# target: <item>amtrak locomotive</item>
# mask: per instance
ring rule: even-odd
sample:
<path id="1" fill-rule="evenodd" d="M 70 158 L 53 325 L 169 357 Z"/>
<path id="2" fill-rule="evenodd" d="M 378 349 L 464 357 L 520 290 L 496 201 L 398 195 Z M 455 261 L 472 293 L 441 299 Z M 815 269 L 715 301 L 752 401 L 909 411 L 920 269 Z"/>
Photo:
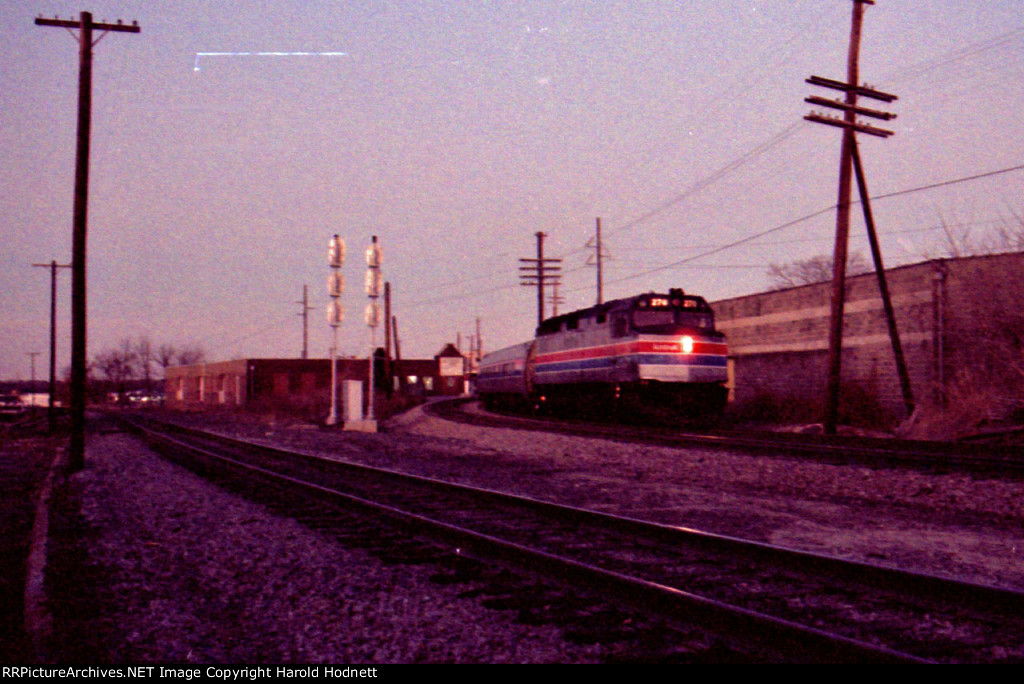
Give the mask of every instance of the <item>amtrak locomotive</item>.
<path id="1" fill-rule="evenodd" d="M 668 294 L 649 293 L 617 300 L 544 320 L 536 330 L 536 339 L 485 355 L 480 364 L 475 390 L 488 406 L 523 404 L 537 406 L 548 403 L 580 405 L 592 408 L 633 404 L 659 407 L 675 413 L 707 415 L 721 412 L 727 400 L 727 349 L 723 334 L 715 329 L 713 311 L 704 299 L 673 288 Z"/>

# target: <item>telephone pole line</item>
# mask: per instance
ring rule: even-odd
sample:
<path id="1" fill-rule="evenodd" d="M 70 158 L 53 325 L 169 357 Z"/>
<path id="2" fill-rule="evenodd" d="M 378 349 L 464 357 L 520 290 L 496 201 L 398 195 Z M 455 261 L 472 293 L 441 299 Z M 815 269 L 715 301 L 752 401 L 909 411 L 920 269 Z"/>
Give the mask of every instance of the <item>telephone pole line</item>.
<path id="1" fill-rule="evenodd" d="M 392 314 L 391 291 L 390 281 L 384 282 L 384 322 L 385 344 L 384 364 L 386 383 L 386 393 L 389 398 L 394 391 L 393 374 L 396 368 L 392 360 Z"/>
<path id="2" fill-rule="evenodd" d="M 560 282 L 556 280 L 552 284 L 552 291 L 549 300 L 552 305 L 552 316 L 558 316 L 558 309 L 559 305 L 565 303 L 566 299 L 559 294 L 559 290 Z"/>
<path id="3" fill-rule="evenodd" d="M 854 133 L 852 127 L 856 122 L 856 114 L 852 109 L 857 104 L 857 92 L 850 88 L 846 93 L 846 103 L 849 108 L 845 112 L 844 120 L 848 127 L 844 128 L 841 146 L 835 241 L 834 250 L 829 337 L 828 374 L 826 400 L 823 422 L 823 429 L 826 434 L 835 434 L 838 415 L 841 363 L 841 344 L 845 299 L 845 274 L 847 259 L 850 207 L 852 159 L 851 152 Z M 853 0 L 853 12 L 847 64 L 847 85 L 853 87 L 859 86 L 859 54 L 864 3 L 871 0 Z"/>
<path id="4" fill-rule="evenodd" d="M 31 407 L 35 409 L 35 397 L 36 393 L 35 380 L 35 358 L 41 354 L 41 352 L 27 352 L 26 355 L 30 357 L 31 363 L 31 376 L 30 395 Z"/>
<path id="5" fill-rule="evenodd" d="M 522 258 L 518 260 L 526 265 L 519 267 L 522 286 L 537 287 L 538 325 L 545 319 L 545 283 L 556 283 L 560 281 L 561 259 L 551 258 L 545 258 L 543 249 L 545 233 L 537 231 L 537 259 Z"/>
<path id="6" fill-rule="evenodd" d="M 33 264 L 33 267 L 49 268 L 51 272 L 51 294 L 50 317 L 50 357 L 49 380 L 48 425 L 48 430 L 52 435 L 56 429 L 55 392 L 56 384 L 56 303 L 57 269 L 62 268 L 71 268 L 70 264 L 59 264 L 54 260 L 49 264 Z"/>
<path id="7" fill-rule="evenodd" d="M 912 411 L 913 402 L 907 373 L 890 301 L 870 208 L 866 184 L 857 149 L 856 132 L 887 138 L 892 135 L 891 131 L 864 124 L 857 119 L 858 115 L 889 121 L 895 118 L 894 114 L 858 106 L 858 96 L 890 103 L 896 100 L 896 96 L 861 85 L 859 81 L 859 56 L 864 4 L 874 5 L 874 0 L 853 0 L 853 12 L 849 45 L 846 82 L 813 76 L 806 80 L 809 84 L 845 92 L 845 102 L 812 96 L 804 99 L 809 103 L 843 111 L 843 118 L 814 113 L 805 116 L 805 120 L 843 128 L 843 134 L 841 150 L 829 335 L 828 372 L 823 422 L 824 434 L 836 434 L 841 378 L 842 335 L 845 298 L 845 283 L 852 179 L 855 165 L 873 255 L 906 405 Z"/>
<path id="8" fill-rule="evenodd" d="M 601 220 L 599 216 L 596 220 L 596 238 L 587 242 L 586 247 L 594 248 L 595 252 L 593 256 L 587 258 L 587 265 L 596 265 L 597 291 L 596 305 L 603 304 L 603 260 L 605 257 L 602 240 L 601 229 Z"/>
<path id="9" fill-rule="evenodd" d="M 476 335 L 477 349 L 476 368 L 479 368 L 479 362 L 481 361 L 483 353 L 481 330 L 481 320 L 478 315 L 475 319 Z"/>
<path id="10" fill-rule="evenodd" d="M 295 302 L 302 306 L 302 311 L 298 314 L 303 320 L 303 340 L 301 358 L 308 359 L 308 312 L 314 309 L 308 302 L 308 285 L 303 285 L 303 297 L 301 301 Z"/>
<path id="11" fill-rule="evenodd" d="M 39 16 L 34 23 L 40 26 L 78 29 L 79 53 L 79 91 L 77 127 L 76 163 L 73 221 L 72 272 L 71 426 L 68 467 L 73 472 L 84 468 L 86 383 L 87 365 L 86 336 L 86 246 L 88 185 L 91 115 L 92 47 L 109 32 L 140 33 L 140 28 L 135 21 L 130 27 L 120 22 L 116 24 L 94 23 L 90 12 L 81 12 L 79 20 L 47 19 Z M 93 40 L 93 30 L 103 31 L 97 42 Z"/>

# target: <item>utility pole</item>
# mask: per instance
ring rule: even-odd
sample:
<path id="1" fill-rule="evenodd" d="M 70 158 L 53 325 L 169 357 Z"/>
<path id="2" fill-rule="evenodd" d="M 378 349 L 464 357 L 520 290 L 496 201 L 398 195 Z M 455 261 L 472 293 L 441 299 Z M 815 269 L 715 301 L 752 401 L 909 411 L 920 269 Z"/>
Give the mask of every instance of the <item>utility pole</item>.
<path id="1" fill-rule="evenodd" d="M 30 357 L 31 369 L 31 386 L 30 384 L 31 407 L 35 409 L 35 396 L 36 392 L 35 383 L 35 358 L 41 354 L 41 352 L 29 352 L 25 354 Z"/>
<path id="2" fill-rule="evenodd" d="M 565 298 L 559 295 L 559 288 L 560 282 L 556 281 L 552 283 L 552 292 L 550 297 L 550 301 L 552 305 L 552 316 L 557 316 L 559 304 L 565 303 Z"/>
<path id="3" fill-rule="evenodd" d="M 71 268 L 71 264 L 61 265 L 54 260 L 49 264 L 33 264 L 33 267 L 49 268 L 51 272 L 50 334 L 50 357 L 49 380 L 48 425 L 48 429 L 51 434 L 55 433 L 56 425 L 55 396 L 56 382 L 56 300 L 57 268 Z"/>
<path id="4" fill-rule="evenodd" d="M 479 315 L 475 319 L 476 334 L 477 346 L 477 368 L 479 367 L 479 363 L 482 358 L 482 352 L 481 321 Z"/>
<path id="5" fill-rule="evenodd" d="M 399 374 L 399 387 L 401 392 L 405 393 L 407 389 L 407 375 L 402 370 L 402 359 L 400 349 L 400 340 L 398 332 L 397 319 L 394 315 L 391 319 L 391 326 L 395 349 L 395 360 L 396 368 Z"/>
<path id="6" fill-rule="evenodd" d="M 91 94 L 93 33 L 94 29 L 104 32 L 97 41 L 111 31 L 118 32 L 140 33 L 140 28 L 135 21 L 130 27 L 120 22 L 116 24 L 94 23 L 90 12 L 81 12 L 79 20 L 46 19 L 38 16 L 35 25 L 78 30 L 80 68 L 79 77 L 75 187 L 73 215 L 72 286 L 71 414 L 71 429 L 68 467 L 73 472 L 84 468 L 87 355 L 86 346 L 86 246 L 88 183 L 91 118 Z"/>
<path id="7" fill-rule="evenodd" d="M 303 340 L 301 358 L 308 359 L 308 314 L 314 307 L 309 306 L 308 301 L 308 285 L 303 285 L 303 297 L 301 301 L 295 302 L 301 305 L 302 311 L 298 314 L 303 320 Z"/>
<path id="8" fill-rule="evenodd" d="M 522 258 L 518 260 L 526 265 L 519 267 L 522 286 L 537 287 L 538 327 L 543 322 L 545 309 L 544 305 L 545 293 L 544 288 L 546 282 L 555 283 L 560 281 L 561 259 L 551 258 L 545 258 L 543 249 L 545 233 L 537 231 L 537 259 Z"/>
<path id="9" fill-rule="evenodd" d="M 864 172 L 860 156 L 858 144 L 855 139 L 852 148 L 854 167 L 866 226 L 878 281 L 880 293 L 887 322 L 887 326 L 907 416 L 913 415 L 915 404 L 912 389 L 888 287 L 880 248 Z"/>
<path id="10" fill-rule="evenodd" d="M 891 103 L 897 97 L 861 85 L 859 81 L 859 56 L 864 4 L 874 5 L 874 0 L 854 0 L 848 54 L 846 82 L 814 76 L 807 79 L 808 84 L 845 91 L 845 102 L 815 97 L 806 97 L 805 102 L 840 110 L 845 114 L 842 118 L 813 113 L 804 117 L 810 121 L 843 128 L 840 162 L 829 335 L 828 373 L 823 422 L 824 434 L 835 434 L 838 420 L 839 394 L 841 379 L 842 333 L 845 302 L 845 277 L 849 229 L 850 201 L 856 140 L 855 133 L 860 132 L 882 137 L 889 137 L 893 132 L 860 123 L 857 119 L 858 115 L 887 120 L 894 118 L 893 114 L 858 107 L 858 95 Z M 876 258 L 876 270 L 882 274 L 880 258 Z M 861 183 L 862 199 L 866 196 L 866 187 Z"/>
<path id="11" fill-rule="evenodd" d="M 391 341 L 392 334 L 391 319 L 392 321 L 391 306 L 391 290 L 390 281 L 384 283 L 384 321 L 385 343 L 384 368 L 384 376 L 386 379 L 386 395 L 391 398 L 394 389 L 393 384 L 393 371 Z"/>
<path id="12" fill-rule="evenodd" d="M 597 297 L 596 304 L 599 305 L 603 303 L 603 260 L 605 256 L 603 249 L 601 233 L 601 219 L 599 216 L 596 220 L 596 238 L 588 241 L 586 247 L 594 248 L 595 251 L 593 256 L 588 257 L 587 266 L 596 266 L 597 290 Z"/>

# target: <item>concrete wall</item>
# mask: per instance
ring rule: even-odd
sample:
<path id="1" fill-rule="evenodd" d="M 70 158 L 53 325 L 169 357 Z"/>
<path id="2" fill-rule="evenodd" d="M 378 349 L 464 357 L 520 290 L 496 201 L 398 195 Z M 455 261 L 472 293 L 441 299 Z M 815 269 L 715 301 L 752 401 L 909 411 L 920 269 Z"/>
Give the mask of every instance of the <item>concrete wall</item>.
<path id="1" fill-rule="evenodd" d="M 1015 328 L 1024 336 L 1020 323 L 1006 318 L 1017 315 L 1014 302 L 1020 302 L 1023 288 L 1017 275 L 1024 272 L 1024 253 L 1011 254 L 931 261 L 887 270 L 887 280 L 916 401 L 938 400 L 957 372 L 998 364 L 996 350 L 981 349 L 978 332 L 982 321 L 1000 331 L 987 333 L 1000 339 L 999 352 L 1004 355 Z M 764 394 L 814 401 L 823 398 L 826 379 L 831 283 L 822 283 L 713 302 L 717 325 L 726 335 L 735 374 L 735 399 L 742 401 Z M 844 323 L 842 377 L 844 385 L 854 384 L 874 395 L 883 406 L 897 416 L 905 412 L 876 275 L 872 273 L 848 278 Z"/>

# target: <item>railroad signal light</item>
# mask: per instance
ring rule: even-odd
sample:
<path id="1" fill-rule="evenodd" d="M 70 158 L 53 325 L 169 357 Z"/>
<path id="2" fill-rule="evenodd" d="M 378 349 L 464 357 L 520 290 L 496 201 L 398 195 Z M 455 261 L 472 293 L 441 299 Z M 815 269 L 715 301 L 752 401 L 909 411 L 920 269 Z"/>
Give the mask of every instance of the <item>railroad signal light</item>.
<path id="1" fill-rule="evenodd" d="M 381 307 L 377 302 L 373 301 L 373 302 L 368 303 L 364 311 L 364 319 L 367 326 L 374 329 L 379 326 L 382 318 Z"/>
<path id="2" fill-rule="evenodd" d="M 334 235 L 329 242 L 328 255 L 330 267 L 339 268 L 343 265 L 346 253 L 346 249 L 344 241 L 338 235 Z"/>
<path id="3" fill-rule="evenodd" d="M 343 307 L 338 300 L 333 300 L 327 304 L 327 318 L 329 325 L 333 328 L 337 328 L 343 320 L 344 316 L 344 312 Z"/>
<path id="4" fill-rule="evenodd" d="M 376 298 L 380 296 L 382 288 L 382 276 L 379 270 L 371 268 L 372 269 L 367 270 L 365 278 L 365 291 L 368 296 L 372 298 Z"/>
<path id="5" fill-rule="evenodd" d="M 331 270 L 327 283 L 329 293 L 331 300 L 327 307 L 327 319 L 333 333 L 333 344 L 330 349 L 331 357 L 331 404 L 330 413 L 326 421 L 328 425 L 334 425 L 338 423 L 337 380 L 337 362 L 338 328 L 343 320 L 344 312 L 340 299 L 344 288 L 344 277 L 340 272 L 346 253 L 345 242 L 336 234 L 329 240 L 328 249 L 328 260 Z"/>
<path id="6" fill-rule="evenodd" d="M 337 271 L 333 271 L 328 277 L 327 283 L 329 295 L 333 298 L 340 297 L 344 290 L 344 286 L 345 280 L 343 274 Z"/>
<path id="7" fill-rule="evenodd" d="M 370 246 L 366 251 L 366 261 L 368 268 L 365 279 L 365 289 L 370 301 L 364 311 L 364 321 L 371 331 L 371 347 L 368 361 L 369 371 L 368 385 L 369 389 L 368 419 L 375 427 L 376 423 L 374 412 L 374 389 L 375 373 L 374 369 L 375 349 L 375 332 L 381 321 L 381 308 L 377 301 L 381 293 L 382 276 L 380 270 L 382 259 L 382 252 L 376 235 L 374 235 Z"/>
<path id="8" fill-rule="evenodd" d="M 372 244 L 366 251 L 366 262 L 368 267 L 372 269 L 378 269 L 381 267 L 382 257 L 382 251 L 380 246 L 376 240 L 376 236 L 374 236 Z"/>

